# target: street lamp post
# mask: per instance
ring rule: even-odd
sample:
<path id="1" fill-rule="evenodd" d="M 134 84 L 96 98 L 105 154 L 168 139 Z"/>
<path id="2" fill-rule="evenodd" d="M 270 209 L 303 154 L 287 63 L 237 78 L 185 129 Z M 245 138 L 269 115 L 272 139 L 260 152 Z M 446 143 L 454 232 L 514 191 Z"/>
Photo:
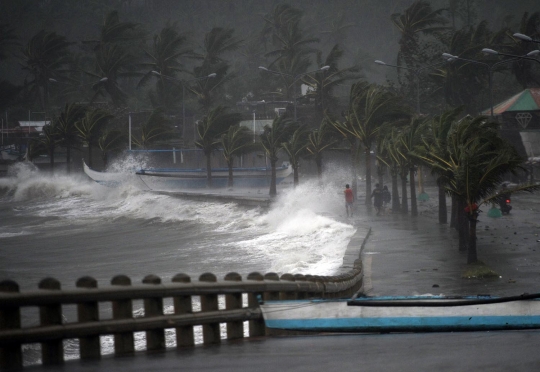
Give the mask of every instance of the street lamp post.
<path id="1" fill-rule="evenodd" d="M 294 103 L 294 119 L 296 122 L 297 118 L 297 106 L 296 87 L 295 83 L 302 77 L 311 73 L 322 71 L 327 71 L 331 67 L 327 65 L 318 69 L 300 74 L 294 75 L 277 71 L 271 70 L 263 66 L 259 66 L 259 70 L 260 69 L 267 72 L 278 75 L 282 75 L 288 76 L 293 78 L 293 83 L 295 90 L 295 95 L 293 103 Z"/>
<path id="2" fill-rule="evenodd" d="M 184 80 L 162 74 L 157 71 L 151 71 L 152 74 L 174 81 L 179 82 L 182 86 L 182 139 L 185 140 L 185 85 L 190 82 L 198 81 L 216 77 L 217 75 L 216 73 L 212 73 L 206 76 L 193 79 L 189 80 Z"/>
<path id="3" fill-rule="evenodd" d="M 513 35 L 514 37 L 524 41 L 531 42 L 535 43 L 540 44 L 540 40 L 538 40 L 534 39 L 529 36 L 519 33 L 514 33 Z"/>
<path id="4" fill-rule="evenodd" d="M 539 53 L 540 55 L 540 50 L 534 50 L 530 52 L 523 56 L 519 56 L 501 52 L 496 51 L 492 49 L 486 48 L 482 49 L 482 53 L 489 54 L 507 56 L 514 58 L 512 60 L 500 61 L 503 62 L 511 61 L 513 60 L 520 59 L 531 60 L 540 63 L 540 60 L 531 57 L 538 55 Z"/>
<path id="5" fill-rule="evenodd" d="M 420 74 L 423 70 L 428 68 L 437 66 L 445 63 L 448 61 L 445 61 L 431 65 L 424 66 L 420 68 L 416 69 L 411 68 L 407 67 L 389 64 L 386 63 L 380 60 L 374 60 L 375 63 L 383 66 L 394 67 L 398 69 L 406 69 L 411 71 L 416 75 L 417 85 L 416 89 L 417 113 L 420 114 Z"/>

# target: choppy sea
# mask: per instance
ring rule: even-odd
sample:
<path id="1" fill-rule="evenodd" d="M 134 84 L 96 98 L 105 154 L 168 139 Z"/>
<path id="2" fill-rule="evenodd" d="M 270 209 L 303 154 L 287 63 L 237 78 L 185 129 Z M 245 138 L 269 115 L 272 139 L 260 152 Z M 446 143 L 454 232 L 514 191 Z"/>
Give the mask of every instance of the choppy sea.
<path id="1" fill-rule="evenodd" d="M 232 271 L 245 275 L 253 271 L 301 274 L 330 275 L 341 265 L 343 254 L 356 228 L 343 221 L 344 209 L 341 182 L 343 175 L 332 175 L 328 178 L 341 183 L 320 185 L 316 182 L 308 182 L 296 188 L 283 189 L 271 209 L 249 209 L 232 203 L 194 202 L 141 190 L 136 183 L 127 183 L 117 188 L 108 188 L 94 183 L 83 174 L 72 175 L 43 173 L 30 164 L 21 163 L 9 169 L 8 177 L 0 178 L 0 280 L 11 279 L 18 283 L 22 291 L 36 289 L 40 280 L 46 277 L 53 277 L 59 280 L 64 288 L 74 288 L 77 279 L 86 275 L 94 277 L 100 287 L 107 286 L 114 275 L 123 274 L 129 276 L 133 283 L 139 283 L 147 274 L 156 274 L 166 283 L 177 273 L 186 273 L 196 280 L 203 272 L 212 272 L 219 278 Z M 77 358 L 78 350 L 76 339 L 66 343 L 66 359 Z M 40 358 L 37 346 L 27 348 L 25 363 L 32 364 Z M 23 313 L 23 327 L 37 324 L 37 313 Z M 111 338 L 102 337 L 102 354 L 112 353 L 113 348 Z M 66 311 L 66 321 L 76 321 L 74 311 Z M 144 348 L 143 334 L 138 337 L 138 349 Z M 174 337 L 168 337 L 173 343 Z"/>

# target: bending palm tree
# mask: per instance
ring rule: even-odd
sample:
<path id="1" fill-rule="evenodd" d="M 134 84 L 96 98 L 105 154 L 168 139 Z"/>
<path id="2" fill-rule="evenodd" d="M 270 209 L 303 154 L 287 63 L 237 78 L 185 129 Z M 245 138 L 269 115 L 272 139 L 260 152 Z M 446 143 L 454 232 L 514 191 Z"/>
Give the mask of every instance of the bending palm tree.
<path id="1" fill-rule="evenodd" d="M 223 150 L 223 154 L 228 167 L 228 187 L 232 188 L 234 183 L 233 178 L 233 167 L 234 159 L 254 149 L 255 145 L 251 139 L 251 131 L 246 127 L 235 125 L 230 126 L 226 133 L 223 134 L 220 139 L 220 144 Z"/>
<path id="2" fill-rule="evenodd" d="M 323 119 L 320 124 L 319 128 L 314 129 L 308 133 L 306 150 L 310 155 L 314 157 L 317 167 L 317 171 L 319 182 L 322 182 L 322 168 L 323 152 L 325 151 L 337 142 L 337 139 L 335 138 L 335 134 L 331 129 L 331 127 L 327 119 Z"/>
<path id="3" fill-rule="evenodd" d="M 221 143 L 221 136 L 227 132 L 231 126 L 238 125 L 242 118 L 241 114 L 237 113 L 227 113 L 227 108 L 223 106 L 219 106 L 212 110 L 199 122 L 197 124 L 196 128 L 199 138 L 195 143 L 197 147 L 203 150 L 206 158 L 207 182 L 207 187 L 212 187 L 211 156 L 213 151 L 220 147 Z"/>
<path id="4" fill-rule="evenodd" d="M 297 123 L 284 116 L 281 116 L 274 119 L 272 126 L 266 125 L 263 132 L 260 137 L 262 146 L 263 146 L 271 164 L 271 181 L 269 195 L 273 197 L 277 195 L 276 178 L 276 164 L 278 160 L 278 156 L 283 147 L 283 143 L 287 142 L 292 134 L 297 129 Z"/>
<path id="5" fill-rule="evenodd" d="M 60 114 L 56 121 L 55 130 L 59 143 L 59 145 L 65 147 L 66 151 L 66 161 L 68 174 L 71 169 L 71 150 L 80 144 L 79 132 L 76 127 L 76 123 L 84 117 L 86 108 L 78 104 L 66 104 L 63 111 Z"/>
<path id="6" fill-rule="evenodd" d="M 294 173 L 293 177 L 294 181 L 294 188 L 299 184 L 299 165 L 301 157 L 306 154 L 307 138 L 308 133 L 304 127 L 298 127 L 293 133 L 289 140 L 289 141 L 283 143 L 282 145 L 284 150 L 287 154 L 292 167 Z"/>
<path id="7" fill-rule="evenodd" d="M 75 128 L 78 130 L 80 138 L 88 145 L 88 165 L 92 168 L 92 148 L 96 145 L 104 127 L 113 116 L 107 112 L 99 109 L 94 109 L 85 113 L 85 116 L 79 121 L 75 123 Z"/>

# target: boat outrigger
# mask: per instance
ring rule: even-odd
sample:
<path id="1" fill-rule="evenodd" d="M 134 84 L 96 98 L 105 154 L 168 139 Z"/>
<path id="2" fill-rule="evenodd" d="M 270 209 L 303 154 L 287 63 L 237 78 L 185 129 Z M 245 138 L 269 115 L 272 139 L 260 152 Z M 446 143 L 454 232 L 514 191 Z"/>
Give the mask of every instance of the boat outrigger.
<path id="1" fill-rule="evenodd" d="M 108 186 L 116 186 L 127 180 L 127 176 L 135 176 L 142 182 L 144 186 L 152 190 L 163 191 L 174 191 L 182 189 L 189 189 L 206 187 L 207 177 L 206 169 L 202 168 L 198 169 L 162 168 L 150 168 L 134 170 L 132 173 L 115 173 L 99 172 L 92 169 L 83 162 L 84 172 L 92 179 L 98 183 Z M 246 188 L 257 188 L 269 186 L 270 182 L 271 169 L 264 167 L 256 167 L 252 168 L 233 168 L 233 178 L 235 187 Z M 228 181 L 228 168 L 217 168 L 212 170 L 212 186 L 216 188 L 223 188 L 227 187 Z M 287 163 L 276 169 L 276 183 L 280 183 L 283 179 L 292 173 L 292 167 Z"/>
<path id="2" fill-rule="evenodd" d="M 473 296 L 430 296 L 392 297 L 364 297 L 352 299 L 330 300 L 267 301 L 261 305 L 266 327 L 298 331 L 333 332 L 406 332 L 461 331 L 535 329 L 540 328 L 540 293 L 506 297 L 493 297 L 485 295 Z"/>

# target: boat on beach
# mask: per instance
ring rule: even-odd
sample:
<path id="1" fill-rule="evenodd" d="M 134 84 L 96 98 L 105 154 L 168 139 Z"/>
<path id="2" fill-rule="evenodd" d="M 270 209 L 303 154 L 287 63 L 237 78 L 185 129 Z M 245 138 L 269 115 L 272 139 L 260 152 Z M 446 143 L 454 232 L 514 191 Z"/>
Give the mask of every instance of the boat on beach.
<path id="1" fill-rule="evenodd" d="M 182 189 L 189 189 L 202 188 L 206 187 L 207 179 L 207 173 L 205 168 L 193 169 L 169 168 L 148 168 L 133 170 L 131 175 L 136 177 L 144 186 L 152 190 L 165 191 L 174 191 Z M 233 173 L 234 187 L 245 188 L 258 188 L 270 186 L 271 169 L 264 167 L 254 167 L 252 168 L 233 168 Z M 130 173 L 112 173 L 95 171 L 86 165 L 83 160 L 84 173 L 96 182 L 109 187 L 114 187 L 126 181 Z M 227 187 L 228 181 L 228 168 L 216 168 L 212 170 L 212 186 L 216 188 L 223 188 Z M 280 183 L 281 181 L 292 173 L 292 167 L 287 163 L 282 163 L 284 164 L 276 169 L 276 183 Z"/>
<path id="2" fill-rule="evenodd" d="M 266 301 L 260 305 L 267 327 L 286 330 L 324 332 L 425 332 L 534 329 L 540 328 L 540 293 L 507 297 L 475 296 L 431 296 L 385 297 L 364 297 L 352 299 L 333 300 L 312 300 Z"/>

